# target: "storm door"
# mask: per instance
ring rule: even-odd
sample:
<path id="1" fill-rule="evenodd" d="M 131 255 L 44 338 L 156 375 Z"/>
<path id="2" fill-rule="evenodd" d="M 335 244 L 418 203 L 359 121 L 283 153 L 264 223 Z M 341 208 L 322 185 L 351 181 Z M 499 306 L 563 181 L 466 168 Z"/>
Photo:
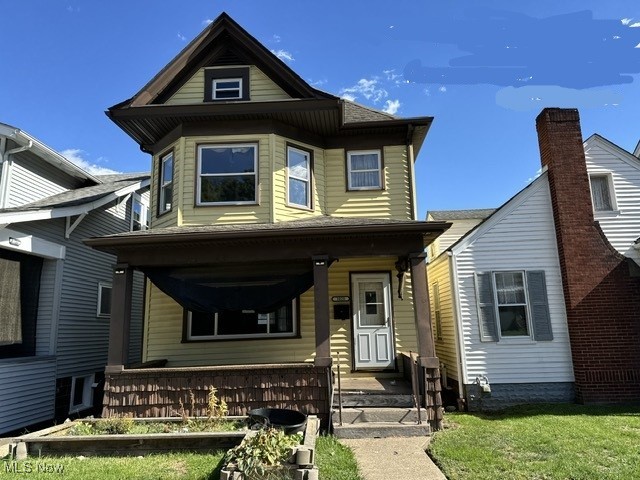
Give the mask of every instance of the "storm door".
<path id="1" fill-rule="evenodd" d="M 380 369 L 393 368 L 394 362 L 391 293 L 389 275 L 385 273 L 377 273 L 373 274 L 352 274 L 354 352 L 356 369 Z"/>

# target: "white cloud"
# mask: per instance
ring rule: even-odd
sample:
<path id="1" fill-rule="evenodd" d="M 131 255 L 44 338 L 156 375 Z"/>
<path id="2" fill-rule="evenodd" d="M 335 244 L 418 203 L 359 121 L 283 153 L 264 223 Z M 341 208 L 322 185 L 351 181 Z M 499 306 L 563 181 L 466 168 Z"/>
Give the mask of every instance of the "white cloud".
<path id="1" fill-rule="evenodd" d="M 442 93 L 446 93 L 447 91 L 447 90 L 446 86 L 440 86 L 438 90 Z"/>
<path id="2" fill-rule="evenodd" d="M 179 32 L 178 31 L 177 36 L 180 40 L 184 42 L 185 40 L 186 42 L 186 37 L 182 34 Z"/>
<path id="3" fill-rule="evenodd" d="M 382 111 L 389 114 L 394 115 L 395 115 L 401 105 L 400 101 L 396 99 L 397 100 L 388 100 L 385 102 L 385 106 Z"/>
<path id="4" fill-rule="evenodd" d="M 624 18 L 620 20 L 623 25 L 629 25 L 633 18 Z"/>
<path id="5" fill-rule="evenodd" d="M 357 98 L 353 95 L 347 93 L 343 93 L 342 95 L 341 93 L 341 98 L 342 98 L 349 101 L 354 102 L 356 99 Z"/>
<path id="6" fill-rule="evenodd" d="M 208 18 L 202 21 L 202 25 L 210 25 L 215 20 L 211 19 Z"/>
<path id="7" fill-rule="evenodd" d="M 311 85 L 315 87 L 318 87 L 326 84 L 327 83 L 327 79 L 322 79 L 314 81 L 311 79 L 309 79 L 308 82 Z"/>
<path id="8" fill-rule="evenodd" d="M 636 28 L 640 27 L 640 22 L 636 22 L 630 25 L 628 26 L 631 28 Z"/>
<path id="9" fill-rule="evenodd" d="M 374 78 L 369 79 L 361 78 L 354 86 L 341 89 L 340 94 L 343 98 L 347 98 L 346 94 L 353 100 L 361 96 L 376 103 L 377 103 L 389 96 L 388 91 L 379 85 L 378 80 L 375 76 Z"/>
<path id="10" fill-rule="evenodd" d="M 283 50 L 284 49 L 274 50 L 272 48 L 271 52 L 279 58 L 279 59 L 291 62 L 295 61 L 295 60 L 290 52 Z"/>
<path id="11" fill-rule="evenodd" d="M 281 39 L 280 35 L 274 34 L 272 37 L 273 42 L 276 43 L 280 43 Z"/>
<path id="12" fill-rule="evenodd" d="M 120 172 L 94 164 L 82 158 L 84 152 L 79 149 L 67 149 L 60 152 L 65 158 L 92 175 L 99 175 L 116 174 Z M 102 160 L 102 156 L 101 158 L 98 160 Z"/>

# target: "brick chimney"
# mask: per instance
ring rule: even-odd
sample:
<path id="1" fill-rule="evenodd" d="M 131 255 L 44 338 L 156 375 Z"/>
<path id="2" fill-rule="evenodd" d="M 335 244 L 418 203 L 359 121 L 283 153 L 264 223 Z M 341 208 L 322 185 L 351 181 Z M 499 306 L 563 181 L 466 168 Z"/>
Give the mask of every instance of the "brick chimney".
<path id="1" fill-rule="evenodd" d="M 611 246 L 594 217 L 578 111 L 574 109 L 547 108 L 536 119 L 542 165 L 547 167 L 563 286 L 574 369 L 577 401 L 585 403 L 603 403 L 626 402 L 640 399 L 640 281 L 630 274 L 630 262 Z"/>

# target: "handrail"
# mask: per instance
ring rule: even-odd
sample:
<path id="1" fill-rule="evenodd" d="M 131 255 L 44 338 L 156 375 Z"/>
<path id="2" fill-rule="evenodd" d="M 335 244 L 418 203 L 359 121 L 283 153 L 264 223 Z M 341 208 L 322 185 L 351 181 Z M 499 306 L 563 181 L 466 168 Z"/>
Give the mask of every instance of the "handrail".
<path id="1" fill-rule="evenodd" d="M 411 378 L 412 394 L 415 406 L 417 410 L 418 424 L 422 424 L 421 413 L 421 404 L 420 400 L 421 394 L 420 389 L 419 374 L 418 355 L 410 351 L 409 354 L 409 359 L 411 374 Z"/>

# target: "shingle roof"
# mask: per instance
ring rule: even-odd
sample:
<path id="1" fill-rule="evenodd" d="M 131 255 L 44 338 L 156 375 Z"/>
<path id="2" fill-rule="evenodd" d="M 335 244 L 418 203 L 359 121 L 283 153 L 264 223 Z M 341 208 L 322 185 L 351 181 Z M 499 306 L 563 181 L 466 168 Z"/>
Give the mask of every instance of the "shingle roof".
<path id="1" fill-rule="evenodd" d="M 40 209 L 74 206 L 88 203 L 97 200 L 128 186 L 133 185 L 139 182 L 150 178 L 149 173 L 138 173 L 130 174 L 106 175 L 98 176 L 103 183 L 99 184 L 67 191 L 48 197 L 39 200 L 22 206 L 0 210 L 0 213 L 15 213 L 23 211 L 42 210 Z"/>
<path id="2" fill-rule="evenodd" d="M 343 100 L 344 112 L 344 123 L 358 123 L 379 121 L 392 120 L 397 119 L 398 117 L 379 111 L 364 106 L 347 100 Z"/>
<path id="3" fill-rule="evenodd" d="M 469 209 L 465 210 L 450 210 L 428 211 L 427 216 L 431 216 L 433 220 L 442 221 L 447 221 L 467 219 L 485 219 L 496 211 L 496 209 Z"/>

